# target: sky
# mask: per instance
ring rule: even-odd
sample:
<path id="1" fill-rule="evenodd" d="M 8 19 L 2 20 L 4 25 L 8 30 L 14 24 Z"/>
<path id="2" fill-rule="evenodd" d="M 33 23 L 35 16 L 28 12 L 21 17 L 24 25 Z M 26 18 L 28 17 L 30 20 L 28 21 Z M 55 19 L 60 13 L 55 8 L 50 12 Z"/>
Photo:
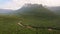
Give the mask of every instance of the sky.
<path id="1" fill-rule="evenodd" d="M 0 0 L 0 9 L 9 9 L 16 10 L 20 8 L 26 3 L 38 4 L 42 4 L 48 6 L 60 6 L 60 0 Z"/>

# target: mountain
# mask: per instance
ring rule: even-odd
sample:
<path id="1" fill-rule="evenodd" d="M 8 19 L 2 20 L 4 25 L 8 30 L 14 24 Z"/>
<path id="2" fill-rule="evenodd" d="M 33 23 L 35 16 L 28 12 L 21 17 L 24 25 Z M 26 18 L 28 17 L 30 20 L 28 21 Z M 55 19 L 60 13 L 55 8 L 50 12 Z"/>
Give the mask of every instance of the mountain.
<path id="1" fill-rule="evenodd" d="M 56 26 L 57 24 L 56 23 L 58 22 L 57 18 L 58 16 L 54 13 L 48 9 L 46 8 L 41 4 L 25 4 L 22 8 L 15 11 L 15 14 L 18 16 L 20 16 L 20 21 L 22 21 L 22 23 L 31 25 L 38 26 L 38 25 L 41 26 L 47 26 L 45 27 L 50 26 Z"/>
<path id="2" fill-rule="evenodd" d="M 25 4 L 23 7 L 15 12 L 16 14 L 21 15 L 19 14 L 26 15 L 30 15 L 43 16 L 54 16 L 54 13 L 50 11 L 50 10 L 46 8 L 41 4 Z"/>
<path id="3" fill-rule="evenodd" d="M 47 7 L 48 9 L 54 12 L 59 15 L 60 15 L 60 6 L 55 6 L 57 7 Z"/>
<path id="4" fill-rule="evenodd" d="M 0 15 L 5 15 L 10 14 L 15 10 L 5 9 L 0 9 Z"/>
<path id="5" fill-rule="evenodd" d="M 49 9 L 53 11 L 57 11 L 60 10 L 60 6 L 56 6 L 54 7 L 46 7 Z"/>
<path id="6" fill-rule="evenodd" d="M 29 15 L 34 16 L 35 14 L 35 16 L 48 17 L 56 17 L 54 13 L 48 9 L 46 8 L 41 4 L 25 4 L 22 8 L 15 11 L 15 14 L 20 15 Z"/>

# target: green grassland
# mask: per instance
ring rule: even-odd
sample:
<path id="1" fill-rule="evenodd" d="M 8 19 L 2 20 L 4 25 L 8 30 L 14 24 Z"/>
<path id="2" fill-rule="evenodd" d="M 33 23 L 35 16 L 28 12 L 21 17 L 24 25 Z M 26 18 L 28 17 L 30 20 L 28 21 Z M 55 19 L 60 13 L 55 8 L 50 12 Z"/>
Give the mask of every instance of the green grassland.
<path id="1" fill-rule="evenodd" d="M 57 24 L 58 20 L 57 19 L 49 20 L 50 19 L 37 18 L 32 16 L 22 17 L 24 16 L 19 17 L 13 16 L 0 16 L 0 34 L 37 34 L 36 32 L 38 32 L 38 34 L 55 34 L 60 34 L 60 30 L 56 30 L 48 31 L 48 29 L 40 29 L 36 30 L 36 28 L 31 29 L 27 28 L 24 28 L 18 25 L 17 23 L 20 21 L 22 21 L 23 25 L 24 24 L 35 26 L 39 26 L 44 27 L 42 26 L 47 27 L 56 27 L 56 28 L 60 27 L 60 25 Z"/>

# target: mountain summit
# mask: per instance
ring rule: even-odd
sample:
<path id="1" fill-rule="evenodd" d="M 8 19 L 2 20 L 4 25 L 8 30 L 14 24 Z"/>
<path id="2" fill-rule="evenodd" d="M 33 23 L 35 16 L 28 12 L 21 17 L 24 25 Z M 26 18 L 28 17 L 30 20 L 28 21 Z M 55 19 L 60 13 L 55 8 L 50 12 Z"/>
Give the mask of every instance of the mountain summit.
<path id="1" fill-rule="evenodd" d="M 25 4 L 22 8 L 17 10 L 12 13 L 14 17 L 15 16 L 18 16 L 18 20 L 19 18 L 20 20 L 23 24 L 34 26 L 35 26 L 39 27 L 37 26 L 41 27 L 39 26 L 44 27 L 46 26 L 47 27 L 51 27 L 52 26 L 53 27 L 57 25 L 56 23 L 59 21 L 55 21 L 58 19 L 55 19 L 59 16 L 56 15 L 51 11 L 46 8 L 41 4 Z"/>
<path id="2" fill-rule="evenodd" d="M 25 4 L 23 7 L 15 12 L 16 14 L 20 15 L 20 14 L 25 15 L 29 15 L 42 16 L 50 16 L 48 17 L 53 16 L 55 16 L 53 12 L 52 12 L 46 8 L 41 4 Z"/>

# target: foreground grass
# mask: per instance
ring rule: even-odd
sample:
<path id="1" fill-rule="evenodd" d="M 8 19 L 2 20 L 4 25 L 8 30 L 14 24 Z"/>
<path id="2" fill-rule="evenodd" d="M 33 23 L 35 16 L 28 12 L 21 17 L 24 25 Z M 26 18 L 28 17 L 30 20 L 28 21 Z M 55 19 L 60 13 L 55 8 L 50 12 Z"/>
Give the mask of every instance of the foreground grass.
<path id="1" fill-rule="evenodd" d="M 38 29 L 37 30 L 34 28 L 34 29 L 24 28 L 20 26 L 17 23 L 20 21 L 23 21 L 22 23 L 24 23 L 24 24 L 33 25 L 33 26 L 42 26 L 42 25 L 46 27 L 46 26 L 56 26 L 56 23 L 53 25 L 53 23 L 50 23 L 50 24 L 49 23 L 47 24 L 48 21 L 47 20 L 45 21 L 45 20 L 39 20 L 39 19 L 35 19 L 34 17 L 32 20 L 31 18 L 27 18 L 25 17 L 23 18 L 23 20 L 21 20 L 21 18 L 17 18 L 17 17 L 2 17 L 0 16 L 0 34 L 60 34 L 60 30 L 52 30 L 52 31 L 48 31 L 48 29 Z M 46 22 L 46 23 L 43 23 Z M 43 22 L 41 23 L 41 22 Z M 36 24 L 36 23 L 38 23 Z M 38 24 L 38 25 L 37 25 Z M 44 25 L 45 24 L 45 25 Z M 57 26 L 58 26 L 58 25 Z"/>

